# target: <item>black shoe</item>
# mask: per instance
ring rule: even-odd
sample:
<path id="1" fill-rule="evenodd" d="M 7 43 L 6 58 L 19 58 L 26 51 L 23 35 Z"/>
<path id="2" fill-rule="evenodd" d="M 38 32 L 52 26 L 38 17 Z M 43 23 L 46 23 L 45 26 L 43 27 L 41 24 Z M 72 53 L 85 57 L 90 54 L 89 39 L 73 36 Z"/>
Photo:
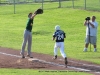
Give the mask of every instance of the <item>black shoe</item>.
<path id="1" fill-rule="evenodd" d="M 31 55 L 30 58 L 33 58 Z"/>
<path id="2" fill-rule="evenodd" d="M 32 58 L 34 58 L 32 56 L 28 55 L 27 56 L 27 57 Z"/>
<path id="3" fill-rule="evenodd" d="M 54 60 L 57 59 L 57 55 L 56 54 L 53 58 Z"/>
<path id="4" fill-rule="evenodd" d="M 25 58 L 24 53 L 23 55 L 20 51 L 20 55 L 23 57 L 20 58 Z"/>
<path id="5" fill-rule="evenodd" d="M 22 56 L 22 58 L 25 58 L 25 56 Z"/>
<path id="6" fill-rule="evenodd" d="M 68 60 L 67 62 L 67 57 L 65 57 L 65 65 L 67 68 Z"/>

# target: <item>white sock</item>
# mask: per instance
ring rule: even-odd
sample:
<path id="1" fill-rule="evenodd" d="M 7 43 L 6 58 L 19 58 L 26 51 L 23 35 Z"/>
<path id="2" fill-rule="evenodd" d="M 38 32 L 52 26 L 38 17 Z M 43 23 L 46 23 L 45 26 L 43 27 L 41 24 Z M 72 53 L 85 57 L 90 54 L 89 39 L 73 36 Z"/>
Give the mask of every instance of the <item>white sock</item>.
<path id="1" fill-rule="evenodd" d="M 86 50 L 87 50 L 87 48 L 83 48 Z"/>
<path id="2" fill-rule="evenodd" d="M 93 49 L 96 50 L 96 48 Z"/>

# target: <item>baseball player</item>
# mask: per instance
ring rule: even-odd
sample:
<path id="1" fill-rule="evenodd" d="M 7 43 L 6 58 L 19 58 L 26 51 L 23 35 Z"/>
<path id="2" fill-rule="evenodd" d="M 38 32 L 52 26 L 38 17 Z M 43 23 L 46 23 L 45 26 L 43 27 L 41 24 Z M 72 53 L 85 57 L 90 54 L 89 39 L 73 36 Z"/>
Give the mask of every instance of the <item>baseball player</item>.
<path id="1" fill-rule="evenodd" d="M 56 41 L 54 47 L 54 55 L 53 59 L 57 59 L 57 52 L 58 48 L 60 48 L 60 52 L 65 61 L 65 65 L 67 68 L 67 63 L 68 63 L 66 55 L 64 52 L 64 38 L 66 38 L 66 36 L 64 32 L 65 31 L 60 30 L 60 26 L 58 25 L 56 25 L 55 28 L 55 32 L 54 32 L 52 40 L 55 40 Z"/>
<path id="2" fill-rule="evenodd" d="M 32 30 L 34 17 L 36 16 L 36 12 L 32 13 L 29 13 L 28 16 L 28 20 L 25 31 L 24 32 L 24 37 L 21 50 L 20 54 L 22 55 L 22 58 L 25 58 L 24 53 L 26 45 L 27 41 L 28 43 L 27 51 L 28 50 L 27 56 L 31 58 L 34 58 L 31 56 L 31 52 L 32 38 L 32 31 L 31 33 Z"/>

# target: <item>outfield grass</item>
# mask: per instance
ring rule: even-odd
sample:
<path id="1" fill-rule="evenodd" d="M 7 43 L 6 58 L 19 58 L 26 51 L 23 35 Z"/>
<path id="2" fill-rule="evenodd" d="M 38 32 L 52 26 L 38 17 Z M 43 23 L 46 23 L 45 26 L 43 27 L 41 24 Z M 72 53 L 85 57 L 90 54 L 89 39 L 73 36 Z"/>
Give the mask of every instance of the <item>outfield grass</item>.
<path id="1" fill-rule="evenodd" d="M 36 52 L 41 53 L 53 55 L 53 50 L 54 42 L 50 39 L 52 39 L 52 35 L 55 30 L 54 31 L 54 26 L 56 25 L 60 25 L 62 30 L 64 30 L 67 36 L 66 40 L 65 41 L 65 51 L 69 59 L 70 58 L 74 58 L 76 59 L 90 61 L 95 63 L 100 64 L 100 50 L 99 52 L 100 46 L 99 47 L 100 42 L 100 37 L 99 39 L 100 34 L 99 33 L 100 29 L 98 26 L 98 40 L 97 45 L 98 52 L 93 52 L 93 46 L 92 48 L 92 52 L 88 52 L 84 53 L 83 50 L 84 47 L 85 31 L 86 28 L 83 25 L 84 19 L 88 16 L 96 15 L 98 23 L 100 23 L 100 16 L 99 12 L 88 11 L 76 9 L 66 8 L 56 8 L 57 4 L 53 4 L 52 2 L 52 7 L 50 9 L 49 5 L 51 5 L 51 2 L 50 4 L 45 5 L 49 7 L 49 9 L 44 9 L 44 13 L 41 15 L 37 15 L 34 20 L 34 25 L 32 33 L 33 37 L 32 46 L 32 52 Z M 16 5 L 16 14 L 13 14 L 13 7 L 12 5 L 0 6 L 0 46 L 3 47 L 11 48 L 20 50 L 21 49 L 21 45 L 23 40 L 23 33 L 26 25 L 27 19 L 27 15 L 30 11 L 34 11 L 41 5 L 35 4 L 36 5 L 30 4 L 23 5 Z M 60 52 L 58 52 L 58 55 L 60 55 Z M 15 72 L 18 70 L 14 70 Z M 32 71 L 32 70 L 30 72 L 34 73 Z M 8 72 L 10 72 L 9 70 Z M 22 71 L 21 73 L 23 73 Z M 11 75 L 11 73 L 9 74 Z M 6 75 L 8 75 L 7 73 Z"/>

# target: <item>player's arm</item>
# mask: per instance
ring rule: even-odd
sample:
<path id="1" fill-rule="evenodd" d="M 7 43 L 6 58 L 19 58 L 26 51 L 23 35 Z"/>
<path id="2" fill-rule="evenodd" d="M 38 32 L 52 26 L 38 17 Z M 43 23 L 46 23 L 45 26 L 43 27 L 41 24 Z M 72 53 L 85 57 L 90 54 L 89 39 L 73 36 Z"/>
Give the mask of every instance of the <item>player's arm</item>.
<path id="1" fill-rule="evenodd" d="M 66 38 L 66 34 L 64 32 L 64 38 Z"/>
<path id="2" fill-rule="evenodd" d="M 55 37 L 55 33 L 54 32 L 52 39 L 54 42 L 56 35 Z"/>
<path id="3" fill-rule="evenodd" d="M 63 30 L 63 34 L 64 38 L 66 38 L 66 34 Z"/>
<path id="4" fill-rule="evenodd" d="M 32 14 L 31 19 L 33 19 L 36 15 L 36 11 Z"/>
<path id="5" fill-rule="evenodd" d="M 52 39 L 54 42 L 55 38 L 55 37 L 53 37 Z"/>

